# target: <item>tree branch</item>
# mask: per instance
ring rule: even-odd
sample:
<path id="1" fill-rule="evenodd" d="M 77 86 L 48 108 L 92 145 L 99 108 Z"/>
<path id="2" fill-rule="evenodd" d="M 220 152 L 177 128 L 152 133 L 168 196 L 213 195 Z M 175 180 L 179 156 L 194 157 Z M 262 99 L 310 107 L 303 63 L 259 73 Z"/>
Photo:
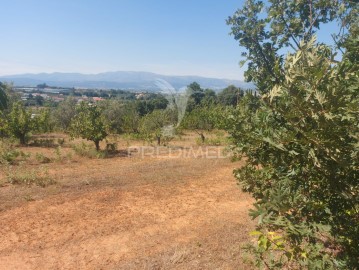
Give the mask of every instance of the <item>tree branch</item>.
<path id="1" fill-rule="evenodd" d="M 289 26 L 283 15 L 281 15 L 281 18 L 286 27 L 286 28 L 295 44 L 296 44 L 297 48 L 297 49 L 301 49 L 299 43 L 295 38 L 289 27 Z M 296 48 L 293 48 L 292 44 L 291 46 L 294 50 Z"/>

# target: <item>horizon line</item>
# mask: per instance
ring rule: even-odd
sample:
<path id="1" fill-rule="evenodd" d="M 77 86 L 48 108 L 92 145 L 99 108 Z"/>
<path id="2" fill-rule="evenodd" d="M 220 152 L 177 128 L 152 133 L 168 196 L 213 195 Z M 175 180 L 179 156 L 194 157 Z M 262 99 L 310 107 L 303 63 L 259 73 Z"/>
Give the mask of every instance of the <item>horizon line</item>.
<path id="1" fill-rule="evenodd" d="M 158 73 L 150 71 L 143 71 L 123 70 L 117 70 L 113 71 L 106 71 L 94 73 L 89 73 L 75 72 L 77 71 L 71 72 L 56 71 L 48 72 L 34 72 L 18 73 L 14 74 L 0 75 L 0 78 L 3 78 L 9 76 L 30 75 L 52 74 L 71 74 L 92 75 L 96 75 L 108 73 L 124 72 L 139 73 L 148 73 L 158 75 L 172 77 L 170 76 L 181 77 L 195 77 L 211 79 L 229 80 L 234 81 L 245 82 L 245 80 L 237 79 L 233 79 L 221 77 L 210 77 L 203 75 L 193 75 L 186 74 L 188 75 L 164 74 Z"/>

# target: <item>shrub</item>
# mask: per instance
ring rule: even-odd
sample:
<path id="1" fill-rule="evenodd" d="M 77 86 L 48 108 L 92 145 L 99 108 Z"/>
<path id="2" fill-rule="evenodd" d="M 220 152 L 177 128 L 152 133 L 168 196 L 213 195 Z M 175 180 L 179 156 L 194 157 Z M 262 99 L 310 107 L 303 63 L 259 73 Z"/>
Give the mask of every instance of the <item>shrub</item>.
<path id="1" fill-rule="evenodd" d="M 96 149 L 89 145 L 83 142 L 80 144 L 74 144 L 72 147 L 72 148 L 76 154 L 82 157 L 85 157 L 93 159 L 94 158 L 106 158 L 107 156 L 107 155 L 106 151 L 97 151 Z"/>
<path id="2" fill-rule="evenodd" d="M 17 149 L 12 141 L 8 139 L 2 139 L 4 140 L 0 140 L 0 164 L 13 164 L 21 160 L 25 160 L 30 157 L 30 154 L 27 154 Z"/>
<path id="3" fill-rule="evenodd" d="M 344 54 L 342 62 L 335 65 L 326 56 L 329 49 L 322 45 L 315 45 L 313 40 L 307 44 L 302 44 L 302 50 L 288 57 L 286 61 L 285 81 L 274 87 L 258 101 L 258 109 L 252 110 L 249 99 L 245 97 L 233 119 L 231 132 L 241 157 L 247 157 L 247 165 L 237 170 L 235 174 L 244 191 L 250 192 L 256 200 L 255 208 L 250 214 L 259 221 L 256 234 L 258 242 L 256 248 L 251 249 L 257 257 L 258 265 L 265 264 L 271 269 L 288 267 L 292 269 L 354 269 L 359 266 L 359 179 L 358 175 L 359 161 L 359 117 L 358 68 L 348 58 L 348 54 Z"/>
<path id="4" fill-rule="evenodd" d="M 50 163 L 51 161 L 52 160 L 41 153 L 36 153 L 35 156 L 36 160 L 40 163 Z"/>
<path id="5" fill-rule="evenodd" d="M 56 145 L 55 141 L 53 140 L 55 139 L 43 139 L 37 138 L 33 140 L 30 144 L 31 146 L 40 147 L 44 147 L 48 148 L 55 147 Z"/>
<path id="6" fill-rule="evenodd" d="M 12 183 L 10 184 L 25 185 L 36 185 L 41 187 L 45 187 L 56 183 L 49 175 L 48 170 L 43 168 L 42 168 L 35 170 L 36 169 L 28 171 L 30 170 L 25 169 L 20 166 L 21 167 L 14 168 L 16 167 L 9 167 L 7 173 L 7 182 Z"/>
<path id="7" fill-rule="evenodd" d="M 296 1 L 272 0 L 268 1 L 246 0 L 245 5 L 226 21 L 232 26 L 232 34 L 244 48 L 242 65 L 247 61 L 246 79 L 255 83 L 260 99 L 253 96 L 244 97 L 235 113 L 227 117 L 238 157 L 246 157 L 247 164 L 234 172 L 244 191 L 251 193 L 256 201 L 250 215 L 258 220 L 257 230 L 253 233 L 257 239 L 251 249 L 257 266 L 263 269 L 359 269 L 359 85 L 359 35 L 358 18 L 359 6 L 357 1 L 330 0 Z M 329 46 L 315 40 L 315 33 L 326 23 L 334 21 L 340 25 L 332 35 L 335 45 Z M 290 52 L 285 58 L 284 52 Z"/>

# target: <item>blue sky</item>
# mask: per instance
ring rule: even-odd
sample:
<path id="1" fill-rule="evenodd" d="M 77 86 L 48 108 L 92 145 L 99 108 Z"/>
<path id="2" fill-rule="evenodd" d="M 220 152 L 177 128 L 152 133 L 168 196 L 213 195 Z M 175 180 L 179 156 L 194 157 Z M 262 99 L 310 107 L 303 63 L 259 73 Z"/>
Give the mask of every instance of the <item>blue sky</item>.
<path id="1" fill-rule="evenodd" d="M 0 45 L 0 75 L 47 72 L 70 72 L 93 73 L 122 70 L 145 71 L 171 75 L 197 75 L 222 78 L 243 79 L 243 73 L 238 64 L 240 57 L 240 49 L 233 37 L 229 35 L 230 27 L 226 25 L 225 19 L 234 13 L 236 9 L 242 6 L 243 1 L 229 0 L 114 0 L 0 0 L 1 9 L 0 24 L 0 31 L 2 38 Z"/>

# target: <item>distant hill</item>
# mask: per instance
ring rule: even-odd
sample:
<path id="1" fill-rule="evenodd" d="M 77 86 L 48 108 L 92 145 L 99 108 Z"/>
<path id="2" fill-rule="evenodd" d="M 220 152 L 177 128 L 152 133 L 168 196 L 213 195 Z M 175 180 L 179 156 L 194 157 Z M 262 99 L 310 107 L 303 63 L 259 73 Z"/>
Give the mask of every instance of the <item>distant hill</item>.
<path id="1" fill-rule="evenodd" d="M 96 74 L 66 73 L 51 73 L 29 74 L 24 74 L 4 76 L 0 76 L 0 81 L 13 82 L 15 86 L 35 86 L 39 84 L 45 83 L 50 86 L 65 87 L 92 88 L 109 89 L 143 90 L 156 91 L 171 89 L 175 89 L 178 90 L 184 88 L 191 83 L 195 81 L 199 83 L 202 88 L 209 88 L 217 90 L 222 89 L 232 84 L 238 87 L 245 89 L 254 88 L 252 84 L 246 83 L 242 81 L 194 76 L 169 76 L 146 72 L 116 71 L 118 72 L 108 72 Z"/>

